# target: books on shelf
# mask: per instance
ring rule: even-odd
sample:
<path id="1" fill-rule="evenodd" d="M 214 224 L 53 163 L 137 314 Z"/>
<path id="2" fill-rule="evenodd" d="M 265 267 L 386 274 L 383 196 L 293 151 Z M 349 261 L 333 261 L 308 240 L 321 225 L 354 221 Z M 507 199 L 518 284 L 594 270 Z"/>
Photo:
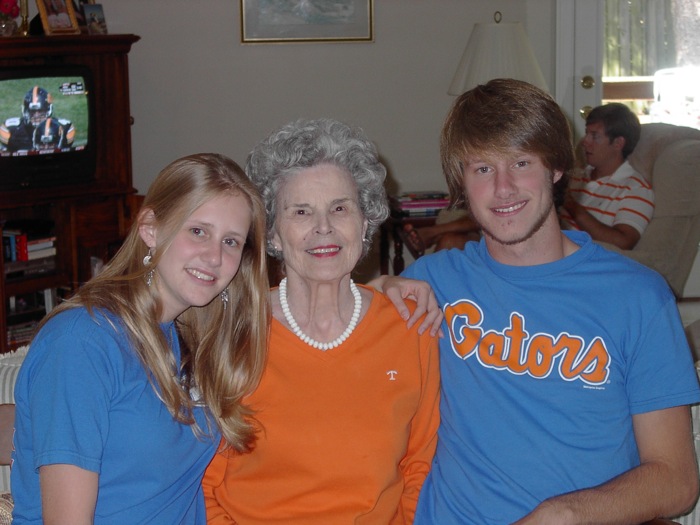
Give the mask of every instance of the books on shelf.
<path id="1" fill-rule="evenodd" d="M 27 249 L 29 253 L 47 248 L 55 246 L 56 236 L 52 235 L 50 236 L 33 239 L 27 241 Z"/>
<path id="2" fill-rule="evenodd" d="M 28 344 L 31 340 L 40 321 L 30 321 L 25 323 L 15 325 L 11 325 L 7 327 L 6 339 L 8 346 L 13 347 Z"/>
<path id="3" fill-rule="evenodd" d="M 43 273 L 47 273 L 55 270 L 56 246 L 57 237 L 54 233 L 54 221 L 37 219 L 6 221 L 2 226 L 2 235 L 4 271 L 6 278 L 23 277 Z M 39 263 L 32 263 L 32 261 L 42 261 Z"/>
<path id="4" fill-rule="evenodd" d="M 48 274 L 53 273 L 56 269 L 56 255 L 25 261 L 12 261 L 4 263 L 4 277 L 9 280 L 27 277 L 34 277 L 43 274 Z"/>
<path id="5" fill-rule="evenodd" d="M 34 260 L 47 257 L 56 255 L 56 247 L 54 246 L 48 247 L 28 252 L 28 261 Z"/>
<path id="6" fill-rule="evenodd" d="M 35 291 L 8 297 L 6 305 L 7 323 L 7 344 L 11 346 L 19 344 L 26 344 L 32 337 L 39 323 L 57 304 L 59 291 L 55 288 L 47 288 L 47 289 Z"/>
<path id="7" fill-rule="evenodd" d="M 390 204 L 393 210 L 400 215 L 414 217 L 430 217 L 435 216 L 443 209 L 449 207 L 449 197 L 448 193 L 440 191 L 418 191 L 416 192 L 405 192 L 395 196 L 390 196 Z"/>

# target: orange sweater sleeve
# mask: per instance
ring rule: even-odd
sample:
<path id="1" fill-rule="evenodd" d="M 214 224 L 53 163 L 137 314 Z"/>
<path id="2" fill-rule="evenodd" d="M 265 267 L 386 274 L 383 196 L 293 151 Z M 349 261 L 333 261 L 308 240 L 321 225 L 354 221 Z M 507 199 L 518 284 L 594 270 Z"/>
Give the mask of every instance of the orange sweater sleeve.
<path id="1" fill-rule="evenodd" d="M 422 336 L 420 353 L 422 381 L 421 397 L 415 415 L 412 420 L 406 455 L 399 465 L 404 476 L 404 489 L 402 494 L 400 510 L 403 514 L 403 523 L 413 523 L 419 494 L 423 483 L 430 469 L 437 443 L 437 431 L 439 424 L 439 391 L 440 387 L 438 341 L 436 337 Z"/>
<path id="2" fill-rule="evenodd" d="M 224 480 L 228 463 L 228 450 L 221 452 L 217 452 L 205 472 L 202 483 L 206 509 L 208 525 L 228 525 L 237 523 L 234 519 L 230 517 L 227 511 L 219 502 L 216 495 L 216 491 L 222 484 Z"/>

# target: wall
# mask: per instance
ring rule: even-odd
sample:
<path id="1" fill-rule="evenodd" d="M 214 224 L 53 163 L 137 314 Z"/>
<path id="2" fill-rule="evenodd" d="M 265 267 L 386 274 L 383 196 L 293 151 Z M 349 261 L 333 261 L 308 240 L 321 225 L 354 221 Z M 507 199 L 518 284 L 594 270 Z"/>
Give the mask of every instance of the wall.
<path id="1" fill-rule="evenodd" d="M 376 143 L 389 170 L 388 190 L 445 188 L 438 159 L 438 136 L 442 120 L 453 99 L 446 92 L 474 22 L 491 22 L 495 9 L 502 11 L 504 21 L 522 20 L 533 39 L 533 44 L 549 81 L 552 48 L 547 17 L 553 0 L 506 1 L 460 0 L 375 0 L 375 43 L 244 45 L 240 43 L 239 3 L 233 0 L 101 0 L 110 33 L 133 33 L 142 36 L 130 53 L 131 105 L 135 121 L 132 137 L 134 184 L 142 194 L 162 167 L 179 156 L 200 151 L 215 151 L 227 154 L 242 164 L 255 143 L 281 124 L 298 117 L 329 116 L 362 126 Z M 531 19 L 537 31 L 528 28 Z"/>
<path id="2" fill-rule="evenodd" d="M 446 92 L 475 22 L 492 22 L 495 10 L 502 11 L 503 21 L 522 21 L 528 34 L 548 84 L 553 87 L 554 40 L 555 0 L 375 0 L 375 41 L 371 43 L 240 44 L 239 1 L 230 0 L 101 0 L 110 33 L 134 33 L 141 37 L 130 53 L 131 108 L 135 123 L 132 132 L 134 186 L 143 194 L 161 168 L 174 159 L 194 152 L 213 151 L 223 153 L 243 164 L 251 147 L 277 127 L 297 117 L 329 116 L 363 127 L 377 145 L 388 172 L 387 188 L 389 192 L 446 188 L 439 165 L 439 133 L 445 114 L 454 98 Z M 376 242 L 375 249 L 364 263 L 359 278 L 365 280 L 378 273 Z M 36 14 L 36 7 L 31 5 L 30 15 Z"/>

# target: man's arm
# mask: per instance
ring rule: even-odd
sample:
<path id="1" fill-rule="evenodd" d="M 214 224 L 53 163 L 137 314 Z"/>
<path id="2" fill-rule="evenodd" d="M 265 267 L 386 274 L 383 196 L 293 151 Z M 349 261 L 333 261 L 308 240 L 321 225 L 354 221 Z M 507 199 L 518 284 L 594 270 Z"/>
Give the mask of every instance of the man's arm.
<path id="1" fill-rule="evenodd" d="M 635 247 L 641 236 L 634 227 L 624 224 L 609 226 L 599 221 L 582 206 L 573 199 L 567 199 L 564 206 L 580 229 L 588 233 L 594 240 L 607 243 L 612 244 L 623 250 L 629 250 Z"/>
<path id="2" fill-rule="evenodd" d="M 633 423 L 641 464 L 634 468 L 599 486 L 554 497 L 544 501 L 529 514 L 513 525 L 524 525 L 537 524 L 541 525 L 594 524 L 605 525 L 641 523 L 655 518 L 680 515 L 693 505 L 698 495 L 698 472 L 692 436 L 690 412 L 688 406 L 680 406 L 633 416 Z"/>

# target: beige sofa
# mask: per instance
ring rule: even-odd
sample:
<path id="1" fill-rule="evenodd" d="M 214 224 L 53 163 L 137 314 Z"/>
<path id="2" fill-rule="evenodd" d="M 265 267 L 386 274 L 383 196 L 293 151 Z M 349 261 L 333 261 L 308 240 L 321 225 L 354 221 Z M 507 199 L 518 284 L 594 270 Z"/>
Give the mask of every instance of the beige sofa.
<path id="1" fill-rule="evenodd" d="M 700 130 L 660 123 L 643 124 L 640 142 L 628 159 L 631 165 L 651 182 L 655 192 L 655 213 L 649 225 L 634 249 L 621 251 L 626 255 L 656 270 L 663 275 L 678 298 L 685 299 L 689 297 L 686 285 L 700 245 Z"/>

